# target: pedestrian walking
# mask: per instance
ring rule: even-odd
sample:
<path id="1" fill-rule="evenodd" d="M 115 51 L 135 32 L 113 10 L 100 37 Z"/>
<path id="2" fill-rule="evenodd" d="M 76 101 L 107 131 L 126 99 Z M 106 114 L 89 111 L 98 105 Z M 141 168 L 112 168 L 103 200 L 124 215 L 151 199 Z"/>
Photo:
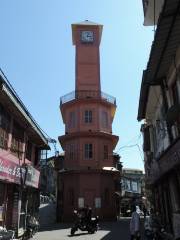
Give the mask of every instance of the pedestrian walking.
<path id="1" fill-rule="evenodd" d="M 140 216 L 136 211 L 136 207 L 134 204 L 132 207 L 132 214 L 130 222 L 130 228 L 131 240 L 140 240 Z"/>

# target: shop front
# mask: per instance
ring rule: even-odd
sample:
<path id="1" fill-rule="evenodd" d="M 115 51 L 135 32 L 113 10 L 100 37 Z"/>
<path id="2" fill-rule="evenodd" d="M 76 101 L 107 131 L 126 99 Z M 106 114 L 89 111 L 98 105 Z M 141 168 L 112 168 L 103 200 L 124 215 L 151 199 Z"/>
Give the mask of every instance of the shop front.
<path id="1" fill-rule="evenodd" d="M 38 188 L 40 172 L 33 167 L 28 165 L 23 165 L 21 166 L 15 162 L 10 159 L 11 155 L 9 158 L 0 156 L 0 225 L 8 229 L 12 229 L 16 231 L 17 238 L 23 235 L 26 229 L 26 218 L 27 214 L 33 214 L 38 213 L 39 201 L 39 192 Z"/>
<path id="2" fill-rule="evenodd" d="M 179 140 L 172 145 L 171 145 L 169 149 L 158 159 L 159 177 L 158 179 L 156 175 L 156 177 L 152 178 L 152 184 L 151 186 L 153 191 L 154 199 L 154 203 L 156 211 L 160 212 L 162 221 L 169 231 L 173 232 L 175 237 L 178 238 L 180 237 L 180 194 L 179 196 L 180 188 L 180 140 Z"/>

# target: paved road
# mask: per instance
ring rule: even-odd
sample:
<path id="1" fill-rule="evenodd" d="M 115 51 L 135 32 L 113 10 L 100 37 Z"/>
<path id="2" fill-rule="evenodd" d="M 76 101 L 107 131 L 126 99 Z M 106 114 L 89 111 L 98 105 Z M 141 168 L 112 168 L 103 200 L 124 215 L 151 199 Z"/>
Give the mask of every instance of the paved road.
<path id="1" fill-rule="evenodd" d="M 51 226 L 55 223 L 56 219 L 56 205 L 52 203 L 44 203 L 46 204 L 41 204 L 40 206 L 40 210 L 39 215 L 40 213 L 40 224 L 41 228 L 45 228 Z"/>
<path id="2" fill-rule="evenodd" d="M 60 224 L 55 223 L 55 204 L 50 203 L 52 204 L 45 204 L 41 205 L 40 210 L 40 222 L 41 228 L 39 232 L 35 235 L 34 240 L 88 240 L 128 240 L 130 239 L 129 230 L 129 223 L 130 219 L 126 218 L 120 220 L 115 222 L 105 222 L 99 223 L 100 228 L 97 233 L 93 234 L 89 234 L 86 232 L 78 231 L 74 236 L 70 236 L 70 232 L 71 226 L 74 224 L 66 224 L 58 223 Z"/>
<path id="3" fill-rule="evenodd" d="M 123 240 L 129 240 L 130 239 L 129 230 L 129 219 L 122 219 L 116 222 L 108 222 L 100 223 L 100 228 L 97 233 L 93 234 L 87 234 L 87 232 L 83 232 L 79 231 L 73 236 L 70 236 L 70 228 L 72 224 L 54 224 L 48 227 L 46 225 L 46 228 L 42 228 L 39 233 L 36 234 L 34 240 L 68 240 L 72 239 L 77 240 Z"/>

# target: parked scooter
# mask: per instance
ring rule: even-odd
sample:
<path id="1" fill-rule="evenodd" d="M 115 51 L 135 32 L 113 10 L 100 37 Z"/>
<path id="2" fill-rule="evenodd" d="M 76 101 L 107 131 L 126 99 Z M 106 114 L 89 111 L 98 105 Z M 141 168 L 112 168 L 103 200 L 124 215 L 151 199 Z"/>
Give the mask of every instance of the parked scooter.
<path id="1" fill-rule="evenodd" d="M 14 239 L 15 231 L 11 230 L 7 230 L 6 228 L 0 227 L 0 240 L 13 240 Z"/>
<path id="2" fill-rule="evenodd" d="M 75 235 L 74 234 L 78 229 L 82 231 L 87 231 L 87 232 L 92 234 L 96 232 L 98 229 L 98 216 L 94 217 L 95 218 L 91 217 L 91 213 L 86 212 L 86 210 L 79 210 L 81 211 L 74 210 L 74 212 L 76 215 L 77 219 L 74 225 L 71 229 L 71 235 Z"/>
<path id="3" fill-rule="evenodd" d="M 29 215 L 27 215 L 26 224 L 26 230 L 25 234 L 24 239 L 27 239 L 32 238 L 35 234 L 36 233 L 38 232 L 40 224 L 39 226 L 39 222 L 36 218 L 36 217 Z"/>

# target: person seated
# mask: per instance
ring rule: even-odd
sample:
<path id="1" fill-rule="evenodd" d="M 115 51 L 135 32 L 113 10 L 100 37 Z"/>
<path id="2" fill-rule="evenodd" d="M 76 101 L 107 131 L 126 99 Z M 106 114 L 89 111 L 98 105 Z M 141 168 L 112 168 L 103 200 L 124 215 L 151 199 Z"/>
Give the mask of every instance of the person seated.
<path id="1" fill-rule="evenodd" d="M 88 207 L 87 212 L 87 222 L 90 222 L 91 221 L 92 213 L 92 208 Z"/>
<path id="2" fill-rule="evenodd" d="M 82 224 L 85 224 L 86 222 L 87 214 L 87 210 L 84 206 L 83 208 L 79 208 L 78 211 L 78 213 L 77 214 L 79 219 Z"/>
<path id="3" fill-rule="evenodd" d="M 78 212 L 80 219 L 81 217 L 81 222 L 83 222 L 85 224 L 89 223 L 91 221 L 92 213 L 92 209 L 90 207 L 86 206 L 84 207 L 79 209 Z"/>

